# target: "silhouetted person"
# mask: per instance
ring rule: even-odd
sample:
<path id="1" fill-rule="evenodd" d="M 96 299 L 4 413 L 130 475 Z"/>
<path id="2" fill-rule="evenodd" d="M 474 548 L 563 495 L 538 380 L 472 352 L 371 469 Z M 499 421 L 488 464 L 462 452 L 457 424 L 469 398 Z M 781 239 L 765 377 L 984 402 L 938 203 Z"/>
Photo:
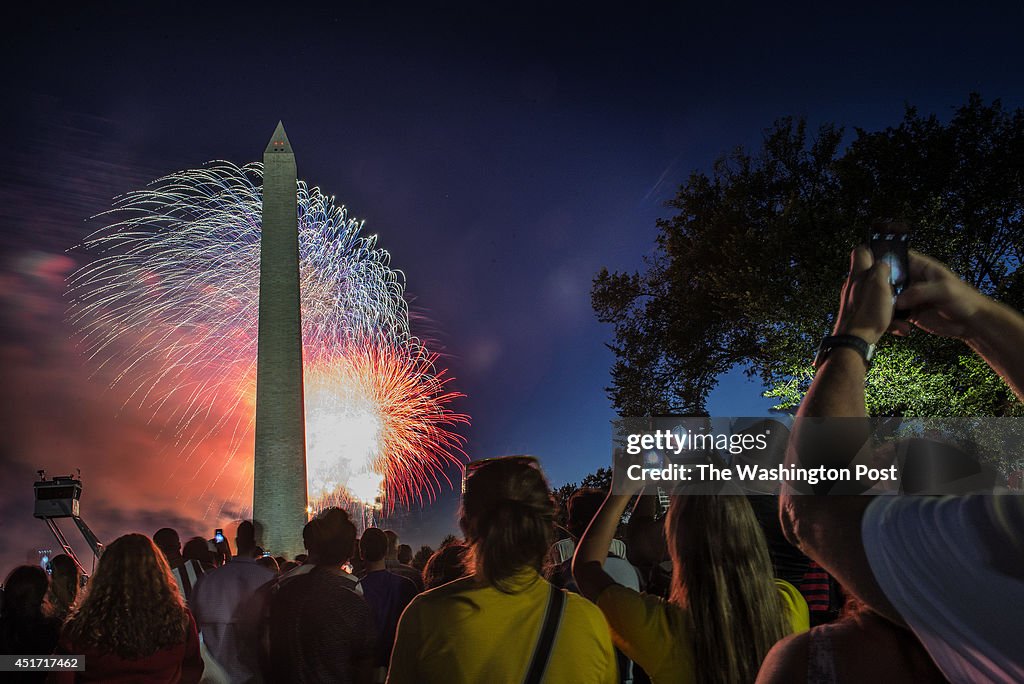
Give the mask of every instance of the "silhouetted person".
<path id="1" fill-rule="evenodd" d="M 187 603 L 191 595 L 192 589 L 205 570 L 200 562 L 196 560 L 187 560 L 182 556 L 180 538 L 177 532 L 171 528 L 162 528 L 153 535 L 153 541 L 163 555 L 171 570 L 179 589 L 181 595 Z"/>
<path id="2" fill-rule="evenodd" d="M 255 682 L 259 671 L 257 647 L 258 639 L 258 624 L 263 611 L 258 603 L 263 594 L 257 595 L 257 589 L 274 579 L 277 574 L 262 567 L 252 555 L 255 547 L 255 531 L 252 521 L 243 521 L 238 527 L 236 534 L 236 556 L 227 563 L 204 574 L 196 584 L 190 602 L 205 643 L 210 653 L 229 675 L 233 683 Z"/>
<path id="3" fill-rule="evenodd" d="M 154 684 L 178 682 L 193 683 L 199 681 L 204 669 L 196 625 L 179 592 L 167 561 L 149 538 L 139 534 L 128 534 L 117 539 L 105 549 L 83 598 L 64 625 L 56 653 L 60 655 L 85 655 L 85 672 L 60 672 L 55 675 L 56 682 L 150 682 Z"/>
<path id="4" fill-rule="evenodd" d="M 423 582 L 421 573 L 417 571 L 410 566 L 401 562 L 398 557 L 399 537 L 395 531 L 391 530 L 387 530 L 383 532 L 386 535 L 388 542 L 387 554 L 385 560 L 387 569 L 410 580 L 416 585 L 417 591 L 423 591 Z"/>
<path id="5" fill-rule="evenodd" d="M 645 593 L 667 599 L 671 595 L 673 567 L 667 544 L 664 521 L 658 514 L 660 509 L 659 496 L 652 495 L 639 497 L 632 510 L 625 532 L 627 547 L 627 559 L 641 574 Z"/>
<path id="6" fill-rule="evenodd" d="M 308 573 L 320 562 L 318 554 L 321 518 L 319 516 L 305 523 L 302 534 L 304 545 L 308 552 L 305 561 L 301 564 L 296 561 L 279 561 L 280 572 L 282 579 Z M 344 569 L 339 567 L 340 574 L 347 581 L 347 586 L 358 594 L 362 595 L 362 588 L 359 584 L 358 577 L 345 571 Z M 354 547 L 351 554 L 354 555 Z"/>
<path id="7" fill-rule="evenodd" d="M 428 559 L 423 571 L 424 584 L 426 591 L 468 575 L 465 565 L 466 555 L 470 547 L 463 542 L 455 541 L 444 545 Z"/>
<path id="8" fill-rule="evenodd" d="M 389 529 L 384 531 L 388 544 L 386 558 L 388 567 L 398 564 L 397 558 L 399 542 L 399 536 L 396 531 Z"/>
<path id="9" fill-rule="evenodd" d="M 74 605 L 77 598 L 81 584 L 81 573 L 79 567 L 71 557 L 65 554 L 59 554 L 50 561 L 51 574 L 48 598 L 50 614 L 62 623 Z"/>
<path id="10" fill-rule="evenodd" d="M 219 565 L 217 562 L 217 553 L 210 549 L 210 542 L 202 537 L 197 536 L 189 539 L 182 548 L 181 555 L 185 561 L 196 561 L 202 566 L 204 573 L 212 570 Z"/>
<path id="11" fill-rule="evenodd" d="M 572 560 L 577 543 L 604 502 L 606 492 L 596 488 L 581 488 L 572 494 L 567 503 L 568 514 L 566 526 L 570 536 L 555 543 L 550 550 L 551 567 L 547 575 L 549 580 L 557 586 L 573 591 L 578 591 L 572 575 Z M 607 557 L 603 566 L 604 571 L 619 584 L 637 591 L 641 589 L 641 579 L 639 571 L 626 559 L 626 543 L 614 537 L 610 543 Z M 634 677 L 634 664 L 617 650 L 618 668 L 623 682 L 632 682 Z"/>
<path id="12" fill-rule="evenodd" d="M 376 663 L 377 668 L 387 668 L 396 628 L 401 613 L 418 592 L 416 586 L 409 579 L 385 569 L 385 558 L 388 542 L 386 535 L 380 529 L 371 527 L 365 530 L 359 542 L 360 552 L 365 565 L 365 573 L 360 580 L 363 591 L 363 596 L 372 609 L 379 632 Z"/>
<path id="13" fill-rule="evenodd" d="M 410 545 L 406 544 L 401 544 L 398 546 L 397 559 L 401 565 L 410 566 L 413 558 L 413 553 Z"/>
<path id="14" fill-rule="evenodd" d="M 356 529 L 343 509 L 333 508 L 320 513 L 304 536 L 313 564 L 300 566 L 289 576 L 282 576 L 275 584 L 270 598 L 269 623 L 269 681 L 303 683 L 321 682 L 372 682 L 376 649 L 376 630 L 370 608 L 364 599 L 353 590 L 351 577 L 340 568 L 353 554 Z"/>
<path id="15" fill-rule="evenodd" d="M 552 566 L 549 578 L 556 585 L 576 591 L 575 583 L 572 578 L 571 563 L 577 542 L 601 507 L 606 495 L 605 491 L 594 488 L 582 488 L 573 493 L 568 502 L 567 529 L 571 536 L 555 543 L 552 547 L 550 555 Z M 626 544 L 619 539 L 612 539 L 603 569 L 618 583 L 636 590 L 640 590 L 640 576 L 638 571 L 626 558 Z"/>
<path id="16" fill-rule="evenodd" d="M 8 575 L 4 583 L 2 608 L 0 608 L 0 655 L 47 655 L 52 652 L 57 642 L 61 624 L 59 620 L 46 614 L 45 599 L 49 586 L 49 576 L 40 566 L 24 565 L 16 568 Z M 4 673 L 5 682 L 9 676 L 12 681 L 44 681 L 46 673 Z"/>

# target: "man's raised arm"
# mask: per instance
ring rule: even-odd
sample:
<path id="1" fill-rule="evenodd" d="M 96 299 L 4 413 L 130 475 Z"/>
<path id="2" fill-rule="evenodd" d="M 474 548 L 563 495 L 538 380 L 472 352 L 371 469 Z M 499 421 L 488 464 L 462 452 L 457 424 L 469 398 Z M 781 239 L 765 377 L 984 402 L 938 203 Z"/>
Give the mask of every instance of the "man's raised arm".
<path id="1" fill-rule="evenodd" d="M 788 538 L 835 577 L 846 588 L 875 610 L 898 622 L 899 616 L 875 581 L 865 554 L 861 534 L 861 520 L 871 497 L 798 495 L 784 487 L 780 501 L 782 527 Z M 801 467 L 813 467 L 819 464 L 810 461 L 823 455 L 819 445 L 809 446 L 809 441 L 820 437 L 820 431 L 808 439 L 809 429 L 801 428 L 802 421 L 819 418 L 866 418 L 864 387 L 867 364 L 863 352 L 852 346 L 834 346 L 819 364 L 816 375 L 797 415 L 787 462 L 792 463 L 799 457 Z M 870 252 L 864 247 L 859 247 L 852 252 L 850 273 L 842 291 L 840 309 L 833 332 L 834 336 L 850 336 L 862 341 L 865 346 L 876 344 L 892 322 L 893 305 L 888 266 L 881 262 L 875 263 Z M 869 433 L 865 422 L 860 434 L 836 441 L 836 448 L 850 448 L 850 458 Z M 857 430 L 857 423 L 851 421 L 843 430 Z"/>
<path id="2" fill-rule="evenodd" d="M 909 255 L 909 267 L 912 284 L 901 294 L 896 303 L 899 308 L 912 311 L 908 322 L 897 322 L 894 327 L 896 332 L 908 332 L 911 324 L 932 334 L 960 339 L 970 346 L 1011 388 L 1019 399 L 1024 400 L 1024 326 L 1024 316 L 1008 306 L 988 298 L 960 279 L 940 262 L 927 256 L 911 251 Z"/>

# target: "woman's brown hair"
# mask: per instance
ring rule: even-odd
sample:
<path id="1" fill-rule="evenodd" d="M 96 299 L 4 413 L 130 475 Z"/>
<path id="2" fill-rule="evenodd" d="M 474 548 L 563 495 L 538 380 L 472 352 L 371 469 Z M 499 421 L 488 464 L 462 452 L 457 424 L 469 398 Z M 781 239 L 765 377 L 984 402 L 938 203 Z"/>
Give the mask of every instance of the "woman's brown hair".
<path id="1" fill-rule="evenodd" d="M 666 520 L 666 536 L 674 567 L 670 601 L 685 608 L 692 624 L 697 680 L 714 684 L 734 684 L 754 681 L 763 658 L 774 644 L 791 631 L 784 601 L 776 586 L 766 541 L 749 502 L 742 495 L 684 494 L 673 498 Z"/>
<path id="2" fill-rule="evenodd" d="M 552 541 L 555 506 L 547 481 L 535 459 L 528 457 L 504 457 L 470 464 L 466 479 L 461 512 L 460 523 L 470 547 L 467 557 L 467 568 L 501 591 L 511 592 L 510 578 L 526 567 L 540 572 Z"/>
<path id="3" fill-rule="evenodd" d="M 90 646 L 126 659 L 147 657 L 160 650 L 184 643 L 189 620 L 173 574 L 163 555 L 149 538 L 140 534 L 128 534 L 117 539 L 106 548 L 84 596 L 65 624 L 64 637 L 75 646 Z"/>

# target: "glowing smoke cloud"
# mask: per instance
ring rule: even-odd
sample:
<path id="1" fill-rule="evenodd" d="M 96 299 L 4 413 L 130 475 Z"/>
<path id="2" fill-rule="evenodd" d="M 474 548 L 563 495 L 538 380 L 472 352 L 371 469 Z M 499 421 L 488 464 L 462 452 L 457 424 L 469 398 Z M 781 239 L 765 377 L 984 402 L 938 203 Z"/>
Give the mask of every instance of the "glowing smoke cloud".
<path id="1" fill-rule="evenodd" d="M 262 165 L 215 162 L 202 169 L 177 172 L 121 197 L 100 217 L 113 222 L 86 238 L 82 247 L 97 258 L 70 277 L 70 316 L 88 356 L 134 390 L 130 399 L 169 421 L 187 459 L 205 438 L 228 431 L 231 446 L 220 473 L 251 436 L 255 399 Z M 370 504 L 380 495 L 386 507 L 430 499 L 441 489 L 445 466 L 461 462 L 463 439 L 452 429 L 469 418 L 448 408 L 452 400 L 463 395 L 445 389 L 450 378 L 436 368 L 437 357 L 410 333 L 403 277 L 390 267 L 390 258 L 332 198 L 298 181 L 298 206 L 309 496 L 321 503 L 355 499 Z"/>

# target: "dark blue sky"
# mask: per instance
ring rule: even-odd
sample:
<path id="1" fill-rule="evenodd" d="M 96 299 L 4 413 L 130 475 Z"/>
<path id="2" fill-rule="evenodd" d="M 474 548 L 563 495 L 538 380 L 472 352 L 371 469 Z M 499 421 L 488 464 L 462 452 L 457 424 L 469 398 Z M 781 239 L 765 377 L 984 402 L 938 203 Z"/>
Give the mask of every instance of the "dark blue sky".
<path id="1" fill-rule="evenodd" d="M 278 119 L 283 119 L 297 156 L 300 176 L 332 193 L 380 237 L 441 344 L 473 421 L 466 450 L 475 458 L 518 452 L 538 454 L 554 484 L 577 479 L 607 462 L 611 407 L 602 389 L 608 384 L 610 329 L 597 323 L 589 304 L 590 281 L 601 267 L 635 270 L 654 247 L 655 222 L 684 176 L 738 145 L 754 147 L 773 120 L 787 114 L 871 129 L 897 124 L 907 103 L 945 117 L 973 91 L 1020 107 L 1024 93 L 1024 12 L 1019 3 L 877 4 L 874 8 L 851 4 L 632 3 L 605 10 L 583 3 L 456 4 L 356 3 L 357 8 L 305 11 L 281 3 L 275 13 L 247 4 L 232 12 L 206 3 L 113 10 L 80 7 L 12 16 L 6 32 L 2 236 L 6 295 L 3 337 L 7 399 L 31 401 L 19 383 L 34 383 L 25 351 L 61 335 L 58 289 L 33 289 L 37 310 L 9 293 L 33 267 L 62 271 L 45 257 L 61 254 L 85 234 L 84 218 L 108 206 L 111 198 L 162 174 L 221 158 L 241 163 L 258 159 Z M 718 415 L 762 414 L 769 405 L 738 371 L 727 376 L 709 402 Z M 48 457 L 25 427 L 0 464 L 9 473 L 28 471 Z M 75 424 L 76 401 L 57 399 L 56 425 Z"/>

